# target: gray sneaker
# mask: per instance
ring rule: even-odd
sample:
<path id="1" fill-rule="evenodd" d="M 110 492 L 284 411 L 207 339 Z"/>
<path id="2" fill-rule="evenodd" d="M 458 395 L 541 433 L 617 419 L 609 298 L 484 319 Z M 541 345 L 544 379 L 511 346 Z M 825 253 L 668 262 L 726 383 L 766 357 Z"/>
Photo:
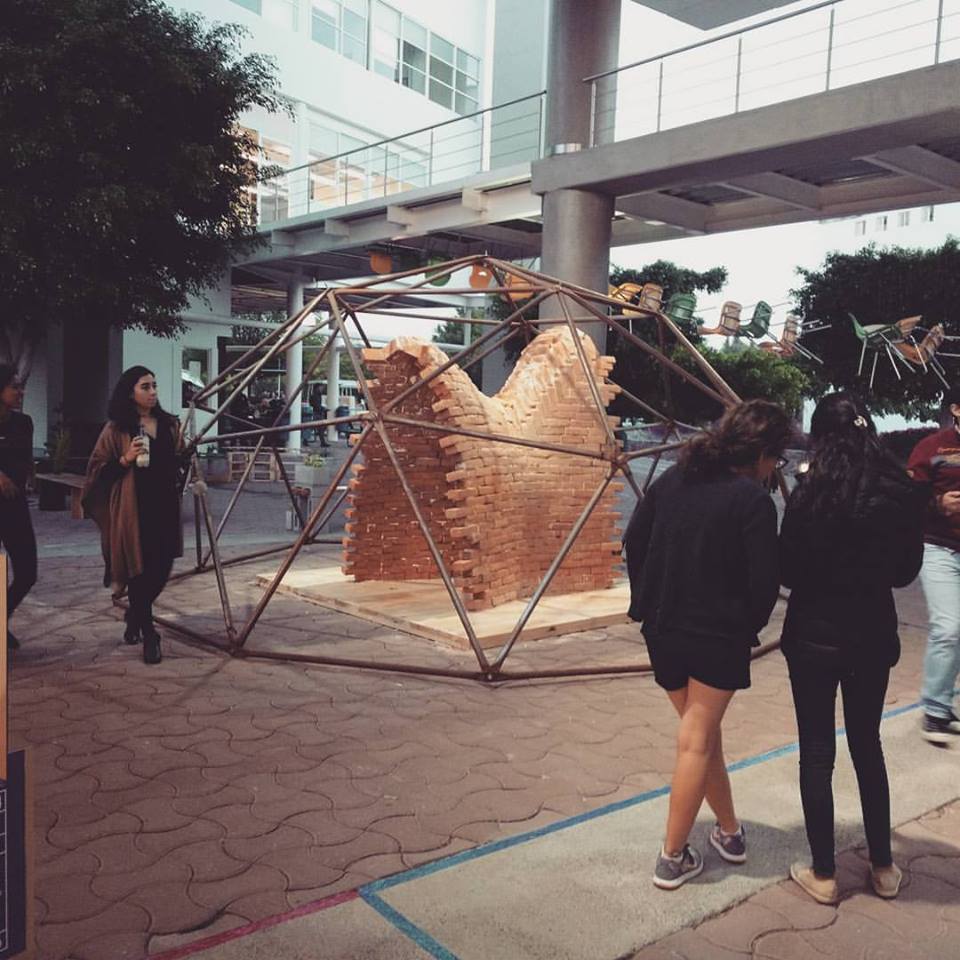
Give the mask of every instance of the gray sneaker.
<path id="1" fill-rule="evenodd" d="M 718 822 L 713 827 L 709 835 L 709 842 L 717 851 L 723 859 L 730 863 L 741 864 L 745 862 L 747 858 L 746 850 L 745 829 L 742 822 L 735 834 L 727 834 L 722 831 Z"/>
<path id="2" fill-rule="evenodd" d="M 670 890 L 676 889 L 688 880 L 700 874 L 703 868 L 703 862 L 702 857 L 696 849 L 687 844 L 676 858 L 666 856 L 662 848 L 656 864 L 653 880 L 654 885 L 661 889 Z"/>

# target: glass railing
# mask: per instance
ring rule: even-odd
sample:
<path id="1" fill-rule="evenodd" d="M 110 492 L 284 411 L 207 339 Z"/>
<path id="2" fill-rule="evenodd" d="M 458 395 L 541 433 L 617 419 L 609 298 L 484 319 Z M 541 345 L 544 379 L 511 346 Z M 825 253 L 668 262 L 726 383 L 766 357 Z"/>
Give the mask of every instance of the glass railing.
<path id="1" fill-rule="evenodd" d="M 259 223 L 264 224 L 373 199 L 380 199 L 418 188 L 463 180 L 475 174 L 538 160 L 542 154 L 544 91 L 333 156 L 319 158 L 290 169 L 259 184 Z"/>
<path id="2" fill-rule="evenodd" d="M 869 80 L 917 69 L 960 57 L 960 0 L 826 0 L 800 10 L 586 78 L 591 87 L 591 145 L 613 142 L 736 113 Z"/>

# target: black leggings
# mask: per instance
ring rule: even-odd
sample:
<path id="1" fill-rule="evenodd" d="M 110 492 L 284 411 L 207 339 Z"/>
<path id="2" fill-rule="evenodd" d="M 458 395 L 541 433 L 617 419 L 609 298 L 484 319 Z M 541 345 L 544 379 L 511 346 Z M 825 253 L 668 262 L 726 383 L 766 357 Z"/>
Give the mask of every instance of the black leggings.
<path id="1" fill-rule="evenodd" d="M 151 628 L 153 621 L 152 603 L 163 590 L 172 569 L 173 558 L 166 554 L 154 555 L 144 550 L 143 556 L 144 572 L 128 581 L 129 611 L 126 619 L 129 625 L 144 628 Z"/>
<path id="2" fill-rule="evenodd" d="M 814 870 L 818 876 L 831 877 L 835 874 L 832 776 L 836 752 L 835 705 L 837 686 L 841 689 L 848 746 L 857 776 L 864 825 L 872 866 L 881 867 L 891 865 L 889 788 L 879 730 L 882 711 L 889 678 L 889 668 L 872 665 L 852 669 L 838 668 L 832 669 L 791 659 L 789 666 L 799 733 L 801 799 Z"/>
<path id="3" fill-rule="evenodd" d="M 35 538 L 26 497 L 19 495 L 10 500 L 0 499 L 0 542 L 6 550 L 13 575 L 12 580 L 7 588 L 7 613 L 9 617 L 37 581 L 37 551 Z"/>

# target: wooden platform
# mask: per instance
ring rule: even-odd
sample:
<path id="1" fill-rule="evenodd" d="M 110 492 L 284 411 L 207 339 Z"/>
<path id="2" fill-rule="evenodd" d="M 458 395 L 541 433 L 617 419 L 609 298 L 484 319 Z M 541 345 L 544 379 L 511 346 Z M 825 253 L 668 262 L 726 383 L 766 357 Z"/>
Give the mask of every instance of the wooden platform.
<path id="1" fill-rule="evenodd" d="M 342 574 L 339 566 L 325 566 L 288 572 L 278 589 L 310 602 L 461 649 L 470 649 L 466 634 L 441 581 L 369 581 L 357 583 Z M 543 597 L 519 639 L 530 640 L 628 622 L 629 584 L 625 581 L 609 589 Z M 525 608 L 525 601 L 514 601 L 489 610 L 470 613 L 470 619 L 483 648 L 497 647 L 507 640 Z M 261 575 L 258 579 L 263 586 L 272 581 L 272 575 Z"/>

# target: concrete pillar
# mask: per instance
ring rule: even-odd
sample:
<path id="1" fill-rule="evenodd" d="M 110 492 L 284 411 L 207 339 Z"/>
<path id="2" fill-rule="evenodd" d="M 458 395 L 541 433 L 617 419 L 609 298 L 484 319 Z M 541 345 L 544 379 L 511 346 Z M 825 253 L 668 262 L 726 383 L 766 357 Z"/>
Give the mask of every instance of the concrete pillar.
<path id="1" fill-rule="evenodd" d="M 543 198 L 542 273 L 603 293 L 608 289 L 611 225 L 613 213 L 613 198 L 590 191 L 568 189 L 548 192 Z M 575 306 L 568 299 L 567 307 L 578 324 L 594 341 L 601 353 L 605 350 L 606 327 L 581 308 Z M 564 318 L 563 309 L 555 297 L 541 305 L 540 316 L 546 319 Z"/>
<path id="2" fill-rule="evenodd" d="M 545 142 L 547 155 L 587 148 L 590 143 L 591 85 L 582 82 L 584 77 L 617 67 L 621 0 L 551 0 L 548 49 Z M 601 85 L 604 93 L 609 89 L 610 80 Z"/>
<path id="3" fill-rule="evenodd" d="M 551 0 L 547 74 L 547 108 L 545 128 L 546 156 L 589 149 L 591 117 L 591 85 L 582 82 L 584 77 L 616 67 L 619 46 L 620 0 Z M 581 190 L 560 190 L 547 193 L 543 199 L 543 232 L 541 269 L 545 274 L 602 292 L 607 291 L 613 198 Z M 601 351 L 605 348 L 606 332 L 604 324 L 585 322 L 580 326 L 589 333 Z M 552 298 L 543 304 L 539 315 L 551 319 L 564 316 L 560 304 Z"/>
<path id="4" fill-rule="evenodd" d="M 296 392 L 303 380 L 303 345 L 302 341 L 286 350 L 285 394 L 288 401 Z M 304 283 L 298 275 L 287 284 L 287 308 L 288 316 L 292 316 L 302 310 L 304 302 Z M 301 423 L 301 404 L 305 398 L 302 391 L 289 409 L 289 422 L 292 427 Z M 302 444 L 302 433 L 298 430 L 291 430 L 287 435 L 287 449 L 299 454 Z"/>
<path id="5" fill-rule="evenodd" d="M 340 353 L 335 344 L 329 352 L 327 359 L 327 387 L 326 400 L 327 416 L 332 418 L 339 403 L 340 386 L 339 375 L 339 369 Z M 337 442 L 337 429 L 334 425 L 327 428 L 327 442 Z"/>

